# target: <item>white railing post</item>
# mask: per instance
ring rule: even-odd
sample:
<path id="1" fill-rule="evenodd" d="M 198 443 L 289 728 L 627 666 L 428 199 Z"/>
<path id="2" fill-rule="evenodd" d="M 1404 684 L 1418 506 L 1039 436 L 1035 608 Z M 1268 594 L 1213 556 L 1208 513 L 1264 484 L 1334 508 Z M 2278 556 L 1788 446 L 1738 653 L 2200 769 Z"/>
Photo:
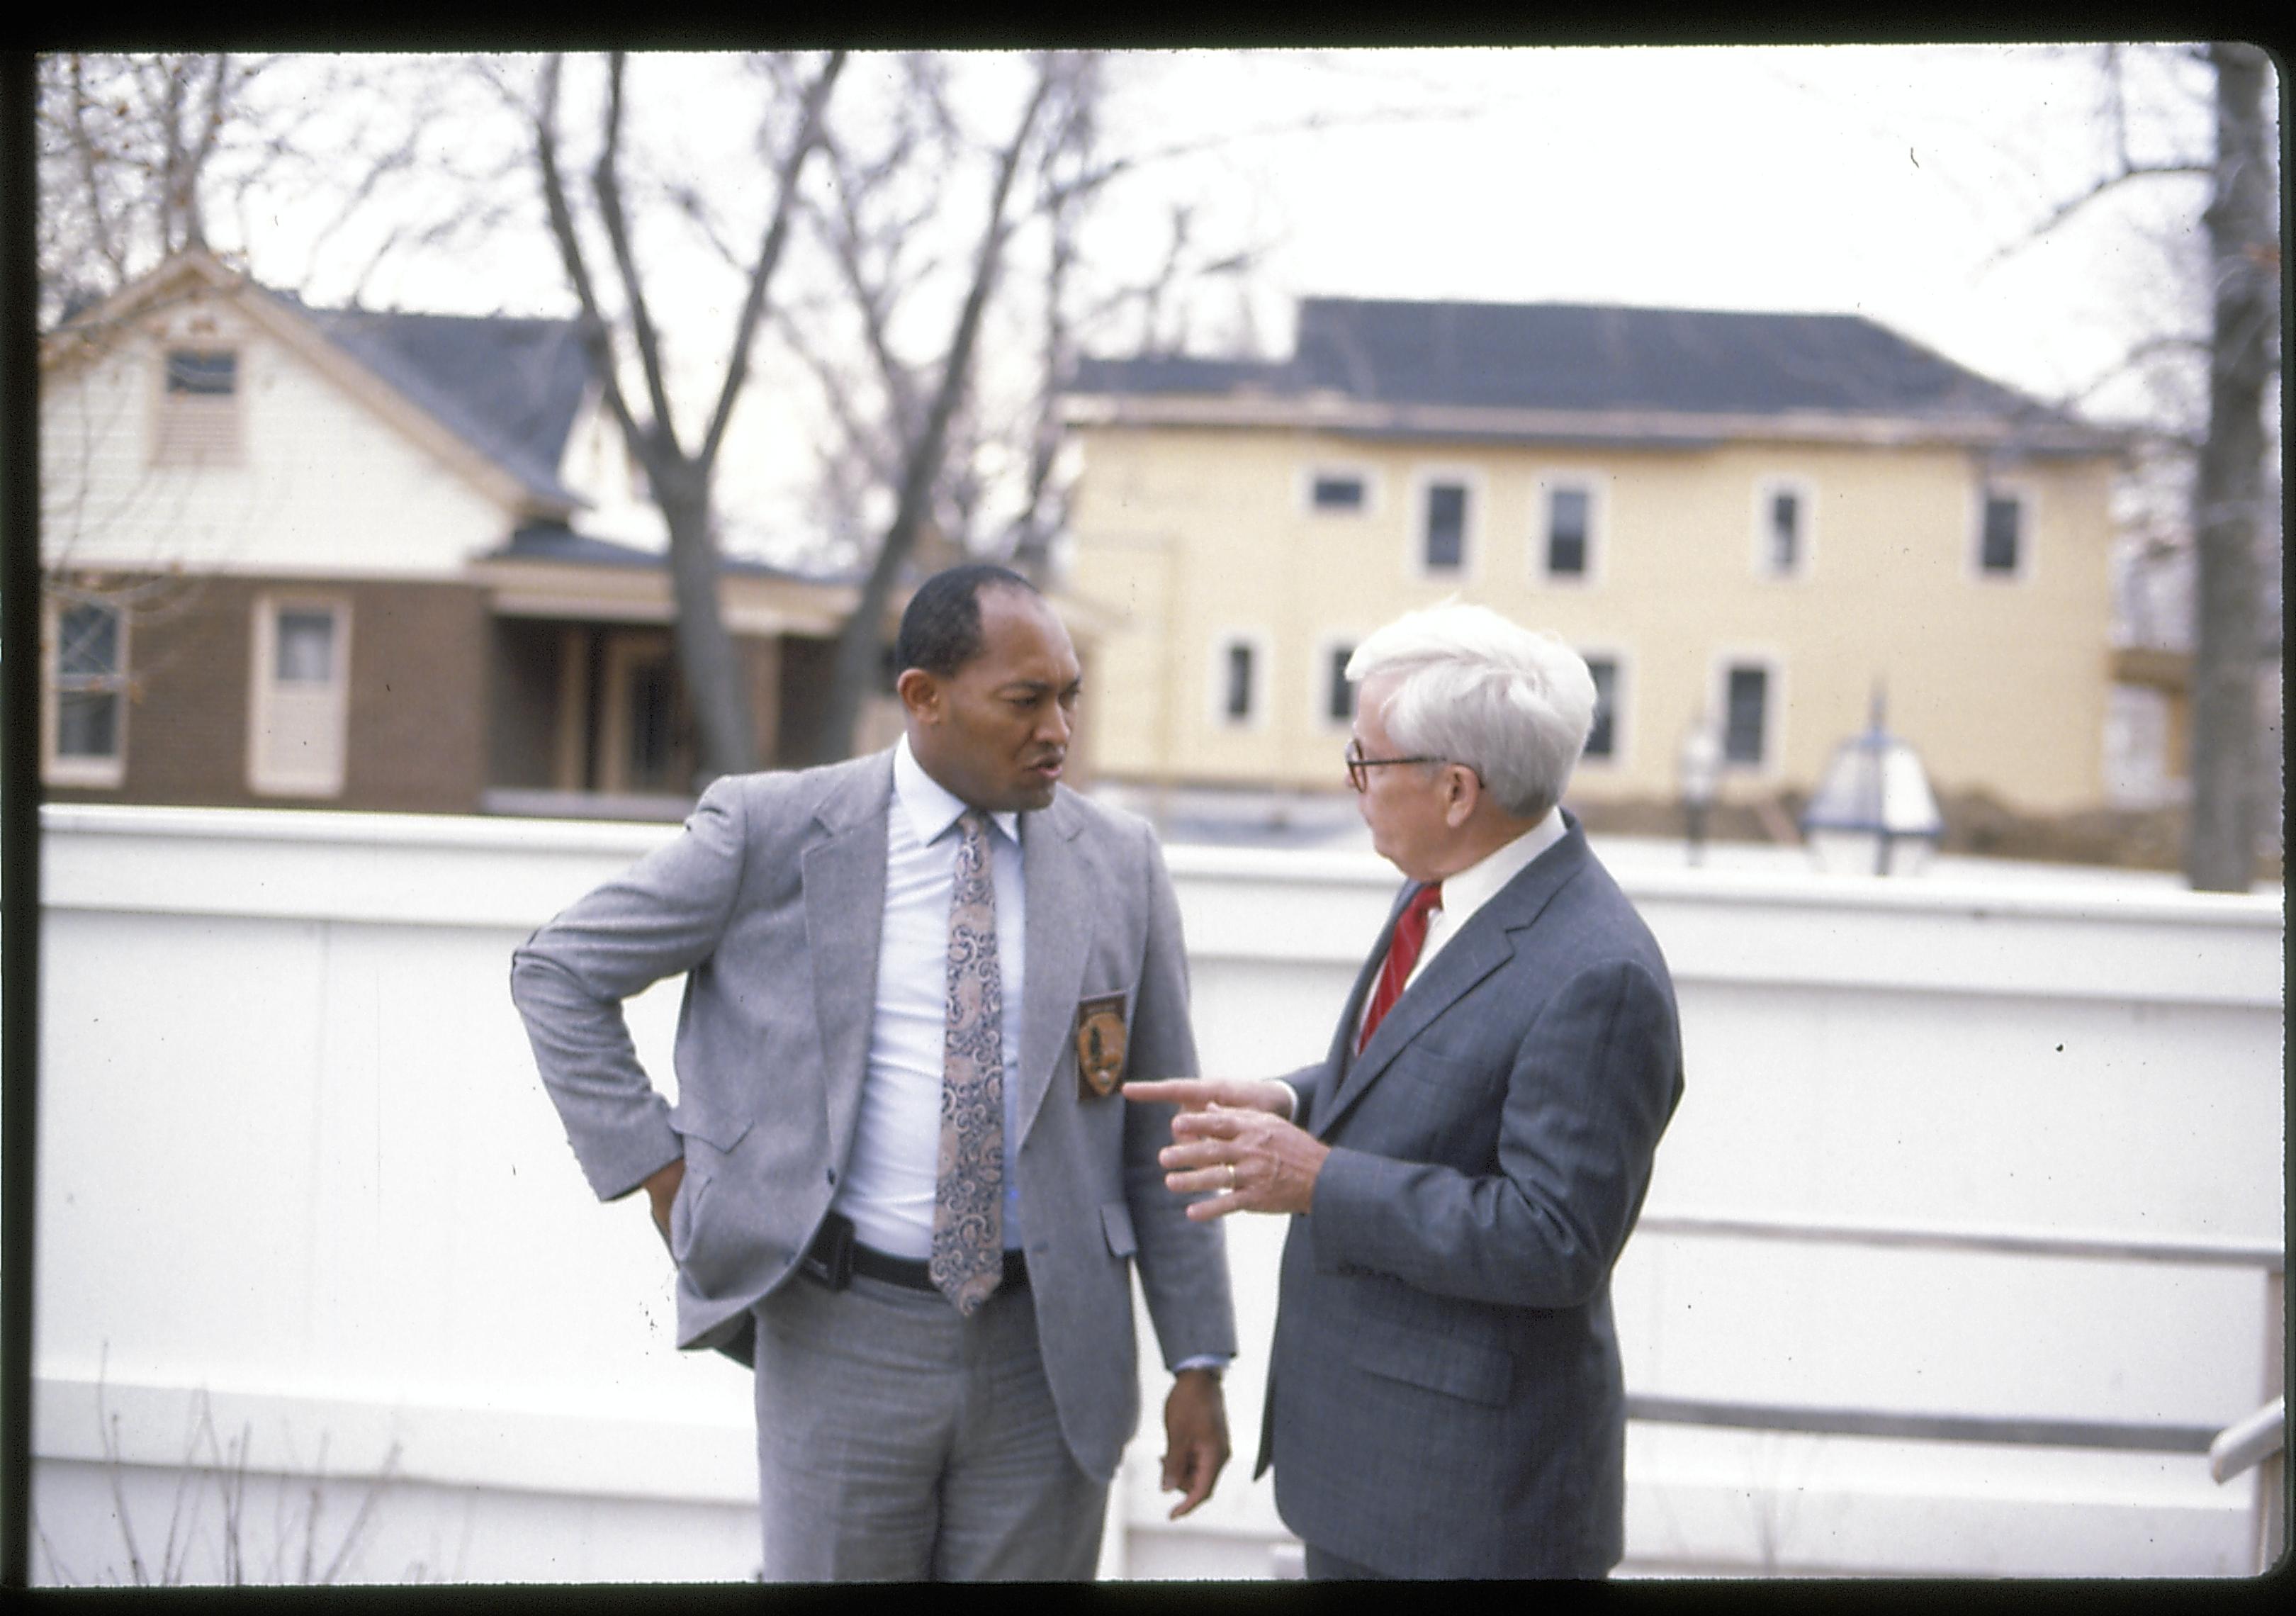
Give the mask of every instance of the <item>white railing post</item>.
<path id="1" fill-rule="evenodd" d="M 2257 1571 L 2267 1572 L 2278 1562 L 2286 1544 L 2287 1505 L 2284 1489 L 2285 1443 L 2285 1410 L 2283 1403 L 2283 1437 L 2278 1447 L 2259 1464 L 2255 1492 Z M 2266 1393 L 2277 1396 L 2284 1386 L 2285 1323 L 2284 1268 L 2270 1271 L 2266 1277 L 2264 1377 Z"/>

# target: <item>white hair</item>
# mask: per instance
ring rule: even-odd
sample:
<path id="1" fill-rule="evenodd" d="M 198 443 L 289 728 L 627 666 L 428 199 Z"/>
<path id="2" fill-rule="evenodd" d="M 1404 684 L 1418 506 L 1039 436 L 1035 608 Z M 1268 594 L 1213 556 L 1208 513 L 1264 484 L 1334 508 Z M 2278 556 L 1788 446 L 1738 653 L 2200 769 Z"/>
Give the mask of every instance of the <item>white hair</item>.
<path id="1" fill-rule="evenodd" d="M 1469 766 L 1512 816 L 1538 816 L 1559 802 L 1592 726 L 1597 691 L 1584 659 L 1551 634 L 1528 629 L 1488 608 L 1453 601 L 1405 614 L 1370 635 L 1353 652 L 1344 672 L 1357 685 L 1378 675 L 1400 675 L 1379 717 L 1398 751 Z"/>

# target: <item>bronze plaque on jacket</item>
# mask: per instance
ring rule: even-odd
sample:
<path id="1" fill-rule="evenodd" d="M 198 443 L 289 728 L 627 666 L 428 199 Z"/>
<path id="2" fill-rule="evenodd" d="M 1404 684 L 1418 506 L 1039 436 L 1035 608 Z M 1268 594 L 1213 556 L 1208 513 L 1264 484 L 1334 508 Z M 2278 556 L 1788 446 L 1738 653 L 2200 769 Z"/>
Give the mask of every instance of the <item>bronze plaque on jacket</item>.
<path id="1" fill-rule="evenodd" d="M 1103 1097 L 1115 1092 L 1121 1083 L 1126 1054 L 1125 995 L 1119 993 L 1086 998 L 1078 1004 L 1074 1032 L 1082 1098 Z"/>

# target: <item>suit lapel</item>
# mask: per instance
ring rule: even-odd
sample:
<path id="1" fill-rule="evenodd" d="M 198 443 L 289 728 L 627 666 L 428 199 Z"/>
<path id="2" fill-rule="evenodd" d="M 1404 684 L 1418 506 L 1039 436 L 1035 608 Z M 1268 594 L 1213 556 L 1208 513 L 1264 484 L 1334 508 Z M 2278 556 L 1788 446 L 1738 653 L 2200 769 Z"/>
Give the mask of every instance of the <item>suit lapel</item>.
<path id="1" fill-rule="evenodd" d="M 1587 852 L 1582 833 L 1571 820 L 1566 838 L 1536 859 L 1476 912 L 1397 1002 L 1358 1056 L 1340 1069 L 1343 1073 L 1328 1104 L 1317 1108 L 1311 1132 L 1324 1138 L 1415 1037 L 1480 981 L 1513 957 L 1516 949 L 1511 933 L 1532 924 L 1550 900 L 1582 866 Z M 1357 1013 L 1377 961 L 1385 956 L 1385 934 L 1358 982 L 1337 1046 L 1342 1062 L 1353 1038 Z"/>
<path id="2" fill-rule="evenodd" d="M 1320 1132 L 1322 1117 L 1332 1112 L 1332 1103 L 1352 1070 L 1356 1060 L 1355 1039 L 1365 1000 L 1371 990 L 1392 939 L 1395 925 L 1417 886 L 1410 882 L 1399 891 L 1366 959 L 1363 963 L 1347 999 L 1327 1056 L 1326 1066 L 1333 1075 L 1324 1103 L 1314 1106 L 1301 1122 L 1312 1131 Z"/>
<path id="3" fill-rule="evenodd" d="M 1513 946 L 1502 930 L 1480 924 L 1485 916 L 1480 913 L 1442 950 L 1397 1001 L 1344 1075 L 1328 1106 L 1318 1110 L 1313 1132 L 1324 1136 L 1419 1032 L 1477 983 L 1513 956 Z M 1345 1034 L 1351 1043 L 1355 1021 L 1351 1014 Z"/>
<path id="4" fill-rule="evenodd" d="M 822 835 L 800 857 L 806 931 L 824 1063 L 828 1139 L 835 1158 L 841 1161 L 856 1118 L 871 1033 L 886 877 L 888 816 L 892 791 L 890 751 L 857 770 L 829 794 L 816 811 Z"/>
<path id="5" fill-rule="evenodd" d="M 1026 946 L 1023 1015 L 1016 1123 L 1020 1138 L 1025 1138 L 1060 1062 L 1080 994 L 1091 931 L 1089 907 L 1092 901 L 1073 841 L 1083 827 L 1083 819 L 1063 792 L 1047 808 L 1024 815 L 1021 820 Z"/>

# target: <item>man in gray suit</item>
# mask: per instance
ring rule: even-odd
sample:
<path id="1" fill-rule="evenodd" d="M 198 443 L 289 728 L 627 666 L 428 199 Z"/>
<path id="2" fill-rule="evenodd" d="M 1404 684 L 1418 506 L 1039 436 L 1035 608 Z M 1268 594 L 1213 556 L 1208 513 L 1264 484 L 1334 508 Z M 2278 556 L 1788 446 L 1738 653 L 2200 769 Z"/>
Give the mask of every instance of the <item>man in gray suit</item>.
<path id="1" fill-rule="evenodd" d="M 1310 1577 L 1602 1577 L 1622 1554 L 1624 1413 L 1608 1277 L 1640 1210 L 1657 1141 L 1682 1092 L 1681 1057 L 1671 980 L 1654 941 L 1558 801 L 1589 729 L 1595 690 L 1580 658 L 1480 607 L 1448 604 L 1406 616 L 1366 639 L 1349 664 L 1360 697 L 1347 766 L 1376 849 L 1410 878 L 1321 1062 L 1283 1080 L 1188 1080 L 1133 1086 L 1129 1098 L 1179 1103 L 1167 1180 L 1206 1221 L 1243 1210 L 1291 1214 L 1258 1469 L 1273 1465 L 1278 1513 L 1304 1542 Z"/>
<path id="2" fill-rule="evenodd" d="M 1081 675 L 1068 634 L 1034 587 L 1004 569 L 969 565 L 928 578 L 906 610 L 896 650 L 906 734 L 893 751 L 819 769 L 722 778 L 706 790 L 680 836 L 541 928 L 514 956 L 512 990 L 580 1166 L 601 1199 L 644 1189 L 676 1263 L 679 1345 L 754 1354 L 766 1573 L 770 1579 L 1088 1579 L 1096 1562 L 1108 1484 L 1139 1413 L 1129 1277 L 1136 1263 L 1172 1384 L 1162 1478 L 1185 1513 L 1206 1497 L 1229 1452 L 1218 1377 L 1234 1348 L 1223 1238 L 1163 1189 L 1159 1159 L 1170 1112 L 1126 1104 L 1125 1074 L 1194 1072 L 1179 915 L 1148 827 L 1061 786 Z M 686 973 L 676 1049 L 677 1103 L 668 1103 L 636 1062 L 620 1003 L 653 981 Z"/>

